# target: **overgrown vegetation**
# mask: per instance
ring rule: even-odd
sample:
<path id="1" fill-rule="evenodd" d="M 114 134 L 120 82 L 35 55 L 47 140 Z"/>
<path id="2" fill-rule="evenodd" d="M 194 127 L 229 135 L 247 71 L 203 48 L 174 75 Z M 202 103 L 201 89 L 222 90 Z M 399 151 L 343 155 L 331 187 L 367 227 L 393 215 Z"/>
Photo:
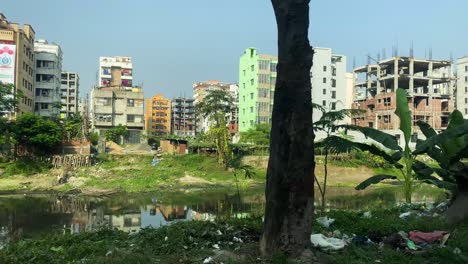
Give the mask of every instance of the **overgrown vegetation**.
<path id="1" fill-rule="evenodd" d="M 181 222 L 156 229 L 142 229 L 139 233 L 129 234 L 121 231 L 105 229 L 99 231 L 71 234 L 56 233 L 14 242 L 0 251 L 0 263 L 124 263 L 201 263 L 210 256 L 214 263 L 290 263 L 286 257 L 280 254 L 267 258 L 260 258 L 258 252 L 258 243 L 263 221 L 257 217 L 252 218 L 219 220 L 215 222 Z M 324 228 L 314 221 L 312 229 L 316 233 L 328 233 L 338 229 L 342 234 L 367 236 L 371 234 L 374 239 L 402 231 L 408 232 L 414 230 L 429 232 L 436 230 L 445 230 L 451 233 L 446 247 L 433 247 L 424 252 L 414 254 L 385 247 L 381 249 L 376 245 L 362 246 L 350 245 L 341 252 L 330 254 L 315 251 L 318 263 L 396 263 L 466 263 L 468 248 L 466 241 L 468 234 L 468 221 L 455 226 L 450 226 L 440 217 L 411 216 L 407 219 L 401 219 L 397 216 L 402 212 L 403 208 L 372 211 L 372 218 L 363 218 L 363 212 L 339 211 L 332 211 L 327 214 L 336 221 L 328 228 Z M 455 248 L 461 250 L 460 254 L 454 253 Z M 219 247 L 221 251 L 213 251 L 214 247 Z"/>

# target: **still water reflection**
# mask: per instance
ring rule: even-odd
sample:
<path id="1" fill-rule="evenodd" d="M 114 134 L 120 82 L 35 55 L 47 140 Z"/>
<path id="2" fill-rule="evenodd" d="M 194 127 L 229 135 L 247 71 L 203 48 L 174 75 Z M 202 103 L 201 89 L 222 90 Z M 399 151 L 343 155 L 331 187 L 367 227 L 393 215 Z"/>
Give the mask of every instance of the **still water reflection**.
<path id="1" fill-rule="evenodd" d="M 129 232 L 135 232 L 142 228 L 149 227 L 157 228 L 180 221 L 203 220 L 211 220 L 216 218 L 245 217 L 251 215 L 262 215 L 264 207 L 264 198 L 262 190 L 248 194 L 244 194 L 241 198 L 235 193 L 218 193 L 191 195 L 180 195 L 176 196 L 147 193 L 118 195 L 104 198 L 96 198 L 76 196 L 32 195 L 0 196 L 0 244 L 11 237 L 30 237 L 40 233 L 49 232 L 53 230 L 67 231 L 75 233 L 106 227 L 114 228 Z M 344 209 L 364 209 L 389 207 L 395 205 L 402 197 L 395 188 L 373 189 L 359 192 L 347 187 L 329 188 L 327 206 L 331 208 Z M 421 192 L 412 197 L 417 201 L 434 201 L 436 196 L 433 192 L 425 193 Z M 319 202 L 318 196 L 315 201 Z"/>

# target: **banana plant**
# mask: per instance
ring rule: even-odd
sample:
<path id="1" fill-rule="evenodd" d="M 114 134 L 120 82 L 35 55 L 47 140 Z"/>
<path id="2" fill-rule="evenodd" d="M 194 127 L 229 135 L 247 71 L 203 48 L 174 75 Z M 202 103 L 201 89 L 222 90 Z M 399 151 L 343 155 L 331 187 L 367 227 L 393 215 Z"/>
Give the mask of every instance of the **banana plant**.
<path id="1" fill-rule="evenodd" d="M 458 192 L 468 192 L 468 164 L 462 160 L 468 157 L 468 120 L 464 120 L 461 112 L 456 110 L 450 114 L 448 128 L 439 134 L 428 124 L 422 121 L 418 121 L 417 124 L 427 139 L 424 141 L 418 141 L 414 154 L 426 154 L 431 158 L 438 163 L 438 167 L 429 166 L 421 162 L 416 163 L 414 168 L 418 178 L 426 182 L 451 191 L 455 197 Z"/>
<path id="2" fill-rule="evenodd" d="M 397 102 L 395 113 L 400 119 L 399 129 L 403 132 L 404 144 L 404 148 L 400 147 L 395 136 L 386 133 L 369 127 L 347 126 L 347 129 L 355 130 L 359 131 L 368 137 L 381 144 L 383 148 L 377 147 L 374 145 L 378 150 L 369 151 L 372 153 L 382 157 L 400 171 L 399 175 L 380 174 L 373 176 L 359 184 L 356 188 L 358 191 L 366 188 L 372 184 L 375 184 L 387 179 L 397 179 L 402 185 L 406 202 L 411 203 L 412 195 L 414 191 L 416 179 L 413 171 L 413 167 L 416 161 L 416 153 L 411 152 L 409 145 L 412 129 L 411 113 L 409 109 L 406 90 L 398 88 L 396 92 L 396 104 Z"/>

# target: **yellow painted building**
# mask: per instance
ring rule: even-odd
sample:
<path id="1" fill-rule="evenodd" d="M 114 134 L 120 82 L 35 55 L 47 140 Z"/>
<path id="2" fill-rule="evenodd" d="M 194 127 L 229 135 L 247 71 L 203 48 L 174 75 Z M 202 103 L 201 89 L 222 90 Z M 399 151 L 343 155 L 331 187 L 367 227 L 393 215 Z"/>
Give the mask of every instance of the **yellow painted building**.
<path id="1" fill-rule="evenodd" d="M 146 129 L 148 133 L 148 136 L 163 136 L 171 134 L 171 100 L 163 97 L 164 95 L 158 94 L 149 99 L 146 100 L 146 115 L 145 119 Z"/>

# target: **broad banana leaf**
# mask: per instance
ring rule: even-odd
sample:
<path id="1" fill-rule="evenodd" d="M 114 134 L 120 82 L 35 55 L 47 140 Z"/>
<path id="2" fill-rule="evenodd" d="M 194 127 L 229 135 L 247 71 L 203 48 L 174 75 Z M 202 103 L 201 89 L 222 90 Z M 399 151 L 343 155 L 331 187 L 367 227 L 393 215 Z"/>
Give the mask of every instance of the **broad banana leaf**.
<path id="1" fill-rule="evenodd" d="M 468 134 L 468 120 L 465 120 L 462 125 L 455 126 L 448 129 L 437 135 L 427 139 L 422 143 L 417 145 L 413 153 L 416 154 L 421 154 L 426 152 L 432 147 L 436 145 L 442 146 L 451 140 Z M 464 145 L 460 146 L 460 152 L 465 146 Z M 456 145 L 452 147 L 457 148 Z"/>
<path id="2" fill-rule="evenodd" d="M 397 105 L 396 107 L 395 114 L 399 117 L 400 121 L 400 129 L 403 133 L 405 141 L 405 150 L 409 150 L 409 143 L 411 135 L 412 126 L 411 113 L 409 109 L 407 96 L 406 91 L 405 89 L 399 88 L 398 88 L 396 92 L 396 101 Z"/>
<path id="3" fill-rule="evenodd" d="M 365 135 L 367 137 L 372 139 L 381 144 L 385 147 L 391 150 L 402 150 L 400 146 L 398 144 L 396 137 L 394 136 L 373 128 L 368 127 L 364 127 L 352 125 L 339 125 L 341 126 L 337 126 L 337 128 L 342 128 L 346 130 L 358 131 Z"/>
<path id="4" fill-rule="evenodd" d="M 373 184 L 376 184 L 384 180 L 389 179 L 397 179 L 397 177 L 393 175 L 380 174 L 378 175 L 373 176 L 362 182 L 354 188 L 357 190 L 362 190 Z"/>

